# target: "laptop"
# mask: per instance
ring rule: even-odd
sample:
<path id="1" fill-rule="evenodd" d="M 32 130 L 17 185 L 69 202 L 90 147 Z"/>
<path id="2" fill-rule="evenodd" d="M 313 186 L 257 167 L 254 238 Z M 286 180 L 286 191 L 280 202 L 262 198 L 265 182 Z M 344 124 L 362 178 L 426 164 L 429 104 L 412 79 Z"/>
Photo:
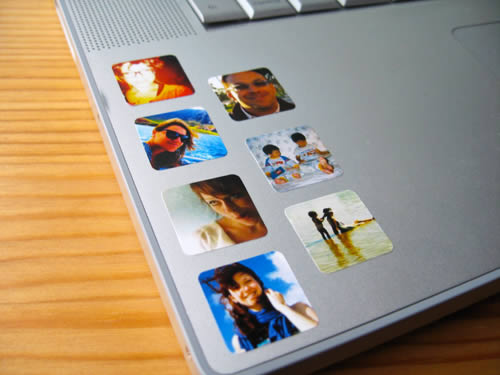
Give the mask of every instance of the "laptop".
<path id="1" fill-rule="evenodd" d="M 206 374 L 246 374 L 280 372 L 312 372 L 448 314 L 500 290 L 500 232 L 497 228 L 500 186 L 500 2 L 493 0 L 338 1 L 314 0 L 57 0 L 56 5 L 69 45 L 85 86 L 117 177 L 156 282 L 192 373 Z"/>

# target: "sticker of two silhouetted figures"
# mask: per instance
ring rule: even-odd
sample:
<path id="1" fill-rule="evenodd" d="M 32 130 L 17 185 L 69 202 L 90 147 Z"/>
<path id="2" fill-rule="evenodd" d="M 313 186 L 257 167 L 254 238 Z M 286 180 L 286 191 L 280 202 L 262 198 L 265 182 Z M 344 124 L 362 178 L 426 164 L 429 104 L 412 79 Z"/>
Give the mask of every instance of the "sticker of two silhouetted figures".
<path id="1" fill-rule="evenodd" d="M 380 227 L 373 216 L 368 210 L 356 193 L 348 190 L 332 194 L 289 207 L 285 211 L 287 216 L 306 249 L 321 272 L 330 273 L 353 265 L 386 253 L 392 251 L 392 243 Z"/>

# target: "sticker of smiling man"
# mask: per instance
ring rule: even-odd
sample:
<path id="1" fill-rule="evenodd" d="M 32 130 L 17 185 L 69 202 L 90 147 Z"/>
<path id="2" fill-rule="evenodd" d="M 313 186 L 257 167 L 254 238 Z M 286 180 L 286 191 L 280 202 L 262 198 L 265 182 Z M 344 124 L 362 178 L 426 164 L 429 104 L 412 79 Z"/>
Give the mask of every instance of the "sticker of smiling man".
<path id="1" fill-rule="evenodd" d="M 214 91 L 224 105 L 226 110 L 233 120 L 239 121 L 294 109 L 295 105 L 291 100 L 282 87 L 269 70 L 265 68 L 260 68 L 252 70 L 222 75 L 209 79 L 209 83 L 212 87 Z"/>

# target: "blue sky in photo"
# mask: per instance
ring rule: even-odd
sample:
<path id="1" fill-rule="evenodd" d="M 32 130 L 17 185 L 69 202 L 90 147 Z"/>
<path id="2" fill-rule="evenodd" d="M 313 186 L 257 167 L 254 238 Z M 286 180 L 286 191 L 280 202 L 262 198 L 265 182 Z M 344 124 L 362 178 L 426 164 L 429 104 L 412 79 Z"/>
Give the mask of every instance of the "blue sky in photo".
<path id="1" fill-rule="evenodd" d="M 266 289 L 272 289 L 281 293 L 285 298 L 287 305 L 292 305 L 298 301 L 311 305 L 305 296 L 284 256 L 280 252 L 274 251 L 244 260 L 238 262 L 253 270 L 263 282 Z M 229 350 L 233 352 L 231 341 L 233 334 L 233 320 L 226 311 L 224 307 L 219 301 L 220 295 L 212 291 L 202 280 L 213 277 L 214 270 L 209 270 L 200 274 L 199 278 L 201 286 L 226 344 Z"/>
<path id="2" fill-rule="evenodd" d="M 204 125 L 213 125 L 208 113 L 202 108 L 197 107 L 186 109 L 138 118 L 136 121 L 145 118 L 154 121 L 151 125 L 141 124 L 140 122 L 135 124 L 139 137 L 142 142 L 146 142 L 151 138 L 154 127 L 159 123 L 170 119 L 177 118 L 186 121 L 196 121 Z M 195 146 L 195 150 L 187 150 L 183 158 L 185 164 L 191 164 L 208 160 L 216 159 L 227 155 L 227 150 L 219 134 L 214 135 L 197 132 L 198 138 L 194 138 Z"/>

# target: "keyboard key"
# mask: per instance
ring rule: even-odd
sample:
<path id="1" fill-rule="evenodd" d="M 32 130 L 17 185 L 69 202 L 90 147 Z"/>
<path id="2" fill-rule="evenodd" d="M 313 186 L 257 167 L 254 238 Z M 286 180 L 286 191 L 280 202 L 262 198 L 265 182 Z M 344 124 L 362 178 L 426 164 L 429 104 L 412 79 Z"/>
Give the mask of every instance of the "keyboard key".
<path id="1" fill-rule="evenodd" d="M 208 24 L 213 23 L 239 20 L 244 19 L 248 19 L 248 17 L 235 0 L 189 0 L 190 3 L 195 12 L 203 23 Z"/>
<path id="2" fill-rule="evenodd" d="M 290 5 L 287 0 L 237 0 L 249 17 L 251 19 L 265 18 L 281 16 L 287 15 L 291 15 L 296 14 L 294 10 Z"/>
<path id="3" fill-rule="evenodd" d="M 340 8 L 339 3 L 335 0 L 288 0 L 298 13 L 301 13 L 315 11 L 331 9 Z"/>
<path id="4" fill-rule="evenodd" d="M 390 0 L 338 0 L 341 5 L 345 7 L 357 6 L 366 5 L 377 4 L 384 3 L 388 3 L 392 1 Z"/>

